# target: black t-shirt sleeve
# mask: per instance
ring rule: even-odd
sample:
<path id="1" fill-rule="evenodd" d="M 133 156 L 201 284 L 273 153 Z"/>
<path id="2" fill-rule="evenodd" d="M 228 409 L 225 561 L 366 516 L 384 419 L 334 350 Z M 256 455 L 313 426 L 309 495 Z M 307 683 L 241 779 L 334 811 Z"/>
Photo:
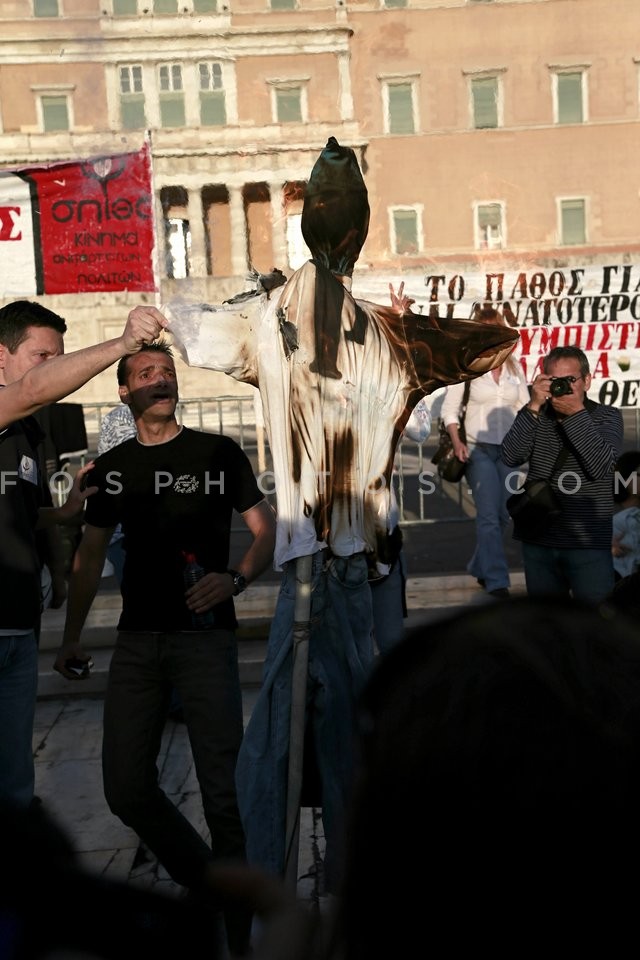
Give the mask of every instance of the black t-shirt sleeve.
<path id="1" fill-rule="evenodd" d="M 264 499 L 264 495 L 260 492 L 251 464 L 247 456 L 237 443 L 226 437 L 228 446 L 224 453 L 225 460 L 228 464 L 234 480 L 233 497 L 233 507 L 239 513 L 243 513 L 255 506 Z"/>
<path id="2" fill-rule="evenodd" d="M 98 492 L 89 496 L 86 502 L 85 517 L 87 523 L 93 526 L 101 528 L 115 527 L 119 521 L 119 510 L 120 498 L 117 494 L 121 488 L 120 479 L 120 473 L 109 462 L 110 458 L 105 455 L 96 459 L 95 465 L 88 477 L 88 486 L 98 486 Z"/>

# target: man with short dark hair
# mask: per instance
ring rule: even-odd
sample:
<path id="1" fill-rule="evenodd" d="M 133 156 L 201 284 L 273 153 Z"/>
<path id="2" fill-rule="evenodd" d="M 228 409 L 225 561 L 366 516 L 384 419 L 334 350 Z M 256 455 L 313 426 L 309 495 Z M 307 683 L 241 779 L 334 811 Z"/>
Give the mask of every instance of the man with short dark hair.
<path id="1" fill-rule="evenodd" d="M 623 420 L 618 409 L 593 402 L 587 396 L 591 381 L 588 359 L 580 349 L 570 346 L 554 348 L 543 360 L 543 372 L 533 380 L 530 401 L 519 412 L 502 445 L 502 458 L 511 468 L 529 462 L 528 480 L 548 479 L 561 509 L 558 516 L 551 516 L 532 530 L 520 531 L 516 519 L 514 537 L 521 540 L 528 595 L 563 595 L 593 603 L 599 602 L 613 590 L 614 576 L 611 552 L 613 503 L 613 475 L 623 438 Z"/>
<path id="2" fill-rule="evenodd" d="M 63 643 L 54 667 L 69 679 L 79 679 L 64 667 L 68 657 L 87 658 L 80 645 L 80 635 L 100 580 L 107 547 L 116 524 L 123 524 L 125 559 L 121 586 L 123 605 L 105 698 L 103 766 L 105 796 L 113 812 L 137 832 L 175 881 L 202 897 L 207 865 L 215 858 L 245 860 L 245 840 L 237 805 L 234 773 L 243 730 L 233 599 L 271 564 L 275 540 L 275 516 L 259 490 L 247 456 L 231 438 L 181 427 L 175 417 L 179 387 L 170 349 L 159 342 L 118 365 L 119 394 L 133 414 L 138 434 L 98 456 L 91 479 L 99 490 L 88 502 L 85 531 L 73 561 Z M 156 763 L 172 687 L 178 691 L 184 711 L 211 842 L 211 848 L 160 788 Z M 233 509 L 240 513 L 254 539 L 234 570 L 229 569 L 230 534 Z M 240 955 L 248 948 L 249 917 L 225 908 L 225 921 L 231 954 Z M 200 564 L 202 576 L 193 587 L 184 582 L 191 562 Z"/>
<path id="3" fill-rule="evenodd" d="M 47 507 L 46 479 L 39 465 L 39 446 L 44 435 L 30 414 L 74 391 L 125 354 L 137 351 L 142 343 L 154 339 L 162 328 L 162 320 L 148 317 L 129 318 L 121 337 L 63 356 L 66 321 L 40 304 L 22 300 L 9 303 L 0 309 L 0 510 L 0 760 L 0 802 L 26 808 L 33 800 L 34 776 L 32 742 L 38 674 L 37 630 L 41 614 L 40 569 L 35 528 L 69 520 L 81 509 L 88 491 L 81 492 L 80 486 L 90 466 L 80 471 L 66 504 L 60 508 Z"/>

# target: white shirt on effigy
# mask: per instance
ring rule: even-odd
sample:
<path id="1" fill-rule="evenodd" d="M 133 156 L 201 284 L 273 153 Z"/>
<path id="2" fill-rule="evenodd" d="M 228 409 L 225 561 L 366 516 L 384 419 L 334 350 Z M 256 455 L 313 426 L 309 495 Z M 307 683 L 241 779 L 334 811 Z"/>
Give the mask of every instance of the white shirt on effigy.
<path id="1" fill-rule="evenodd" d="M 358 323 L 353 299 L 346 293 L 335 360 L 340 375 L 334 379 L 315 372 L 316 336 L 314 317 L 315 268 L 307 262 L 287 284 L 269 297 L 217 308 L 174 301 L 165 308 L 177 346 L 189 364 L 220 371 L 259 387 L 273 461 L 278 517 L 274 562 L 276 569 L 299 556 L 313 554 L 329 545 L 335 555 L 347 557 L 362 551 L 377 553 L 378 542 L 392 529 L 390 485 L 377 483 L 393 461 L 393 431 L 405 408 L 412 388 L 375 316 L 374 307 L 359 303 L 369 325 L 364 344 L 357 343 L 349 336 Z M 279 325 L 279 308 L 286 310 L 291 297 L 298 336 L 297 349 L 287 358 Z M 330 544 L 317 536 L 316 518 L 322 516 L 320 526 L 330 532 Z M 379 564 L 379 573 L 387 573 L 387 565 Z M 341 460 L 347 450 L 349 462 Z"/>

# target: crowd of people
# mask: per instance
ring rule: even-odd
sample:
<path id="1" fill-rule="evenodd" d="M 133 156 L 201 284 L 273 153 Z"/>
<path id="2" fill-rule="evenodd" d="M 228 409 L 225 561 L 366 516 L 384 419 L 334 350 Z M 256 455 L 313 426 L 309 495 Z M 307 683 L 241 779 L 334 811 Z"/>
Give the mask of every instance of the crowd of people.
<path id="1" fill-rule="evenodd" d="M 2 608 L 0 688 L 0 800 L 5 809 L 28 810 L 35 792 L 31 740 L 37 689 L 37 647 L 42 602 L 37 529 L 83 518 L 84 531 L 70 573 L 64 636 L 54 667 L 70 681 L 82 680 L 90 657 L 81 645 L 81 633 L 108 555 L 116 545 L 123 606 L 105 701 L 103 748 L 104 790 L 111 809 L 136 832 L 189 894 L 189 903 L 212 913 L 207 930 L 212 948 L 224 938 L 233 957 L 248 953 L 256 894 L 234 897 L 213 895 L 210 870 L 217 860 L 246 864 L 247 810 L 238 805 L 243 737 L 233 599 L 273 562 L 277 519 L 260 492 L 247 457 L 231 439 L 181 428 L 175 416 L 179 388 L 171 348 L 160 336 L 167 320 L 155 309 L 135 308 L 120 338 L 64 356 L 64 320 L 39 305 L 20 300 L 0 310 L 0 453 L 6 478 L 0 504 L 5 535 L 2 540 Z M 529 477 L 550 479 L 560 507 L 545 523 L 521 536 L 528 601 L 506 618 L 522 616 L 538 633 L 549 626 L 561 634 L 570 615 L 583 619 L 602 601 L 598 616 L 625 623 L 638 617 L 628 585 L 637 580 L 640 517 L 637 450 L 621 454 L 623 434 L 620 412 L 589 401 L 590 372 L 585 354 L 573 347 L 552 349 L 530 389 L 509 359 L 471 382 L 465 444 L 455 430 L 462 385 L 448 387 L 443 412 L 458 458 L 468 461 L 468 480 L 477 510 L 475 550 L 467 568 L 494 598 L 504 598 L 509 584 L 503 545 L 506 525 L 507 475 L 526 466 Z M 332 888 L 341 903 L 331 935 L 350 958 L 372 951 L 352 910 L 375 894 L 361 880 L 379 876 L 379 869 L 364 869 L 366 842 L 358 839 L 375 808 L 365 798 L 389 796 L 389 802 L 408 804 L 407 778 L 416 776 L 413 761 L 404 776 L 393 777 L 389 756 L 376 772 L 368 769 L 370 735 L 344 753 L 343 790 L 335 794 L 336 783 L 323 784 L 323 804 L 333 794 L 332 849 L 337 858 Z M 119 398 L 115 438 L 103 438 L 99 458 L 79 471 L 65 506 L 53 508 L 38 447 L 43 435 L 29 414 L 69 393 L 116 361 Z M 371 655 L 361 662 L 350 726 L 332 727 L 329 714 L 317 728 L 316 752 L 325 753 L 362 715 L 363 704 L 400 664 L 427 655 L 435 679 L 447 656 L 440 625 L 436 636 L 403 641 L 402 606 L 404 571 L 401 543 L 383 572 L 367 582 L 373 629 L 361 623 L 384 656 L 375 671 Z M 178 690 L 192 747 L 211 844 L 207 843 L 161 791 L 156 765 L 162 731 L 173 690 Z M 436 746 L 423 726 L 419 738 L 405 738 L 396 762 L 409 762 L 405 751 L 432 751 L 439 761 L 473 734 L 472 726 L 452 734 L 446 748 Z M 228 569 L 232 511 L 239 512 L 253 536 L 237 570 Z M 333 557 L 329 600 L 353 618 L 341 594 L 353 573 Z M 497 652 L 495 606 L 471 615 L 478 637 L 491 635 Z M 430 432 L 429 408 L 423 403 L 404 428 L 420 443 Z M 450 677 L 458 706 L 475 668 L 468 665 Z M 432 807 L 447 776 L 420 760 L 440 786 L 425 785 Z M 276 838 L 283 824 L 263 811 L 258 822 Z M 448 784 L 438 817 L 457 809 Z M 203 578 L 185 583 L 188 564 L 199 563 Z M 375 844 L 386 874 L 395 855 Z M 400 738 L 400 730 L 385 718 L 380 735 Z M 407 312 L 411 301 L 391 293 L 396 311 Z M 495 311 L 484 311 L 480 323 L 503 323 Z M 540 653 L 519 648 L 513 656 L 535 659 Z M 322 637 L 331 640 L 333 620 L 327 620 Z M 387 591 L 376 615 L 376 591 Z M 437 716 L 421 717 L 420 724 L 438 724 Z M 553 389 L 556 380 L 569 386 L 564 392 Z M 562 473 L 553 471 L 563 450 Z M 570 475 L 575 486 L 568 489 L 562 474 Z M 398 529 L 392 510 L 389 534 Z M 321 551 L 316 577 L 327 559 Z M 556 769 L 544 773 L 555 784 Z"/>

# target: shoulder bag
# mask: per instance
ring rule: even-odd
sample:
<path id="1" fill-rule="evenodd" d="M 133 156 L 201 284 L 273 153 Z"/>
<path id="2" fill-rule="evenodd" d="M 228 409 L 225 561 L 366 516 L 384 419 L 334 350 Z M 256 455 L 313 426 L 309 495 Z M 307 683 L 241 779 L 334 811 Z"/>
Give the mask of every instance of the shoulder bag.
<path id="1" fill-rule="evenodd" d="M 551 480 L 564 463 L 568 455 L 568 451 L 564 444 L 555 461 L 549 478 L 532 480 L 526 479 L 521 487 L 507 499 L 506 504 L 507 509 L 514 522 L 514 532 L 517 538 L 526 539 L 533 538 L 542 531 L 549 520 L 561 514 L 561 507 L 558 499 L 551 485 Z"/>
<path id="2" fill-rule="evenodd" d="M 442 418 L 439 418 L 439 445 L 432 459 L 439 475 L 444 480 L 454 483 L 460 482 L 465 474 L 467 465 L 456 457 L 453 450 L 453 443 Z M 470 381 L 466 381 L 459 418 L 458 432 L 461 441 L 466 444 L 466 433 L 464 424 L 470 391 Z"/>

